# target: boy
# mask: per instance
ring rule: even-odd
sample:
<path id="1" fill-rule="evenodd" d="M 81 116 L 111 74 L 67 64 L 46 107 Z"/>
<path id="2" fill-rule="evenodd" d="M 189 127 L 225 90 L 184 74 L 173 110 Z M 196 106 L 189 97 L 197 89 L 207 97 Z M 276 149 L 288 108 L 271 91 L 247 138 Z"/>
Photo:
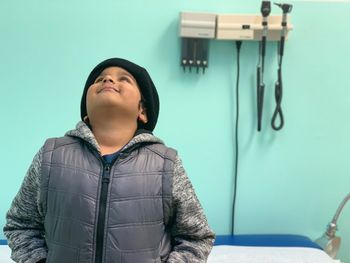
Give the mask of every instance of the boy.
<path id="1" fill-rule="evenodd" d="M 68 131 L 64 137 L 49 139 L 38 152 L 8 213 L 4 231 L 12 252 L 12 259 L 17 262 L 34 263 L 38 262 L 63 263 L 83 262 L 132 263 L 157 263 L 205 262 L 213 244 L 214 234 L 209 227 L 203 211 L 175 150 L 165 146 L 161 140 L 151 134 L 158 119 L 159 103 L 157 91 L 149 75 L 145 69 L 129 61 L 117 57 L 102 62 L 93 69 L 86 82 L 81 102 L 81 120 L 75 130 Z"/>

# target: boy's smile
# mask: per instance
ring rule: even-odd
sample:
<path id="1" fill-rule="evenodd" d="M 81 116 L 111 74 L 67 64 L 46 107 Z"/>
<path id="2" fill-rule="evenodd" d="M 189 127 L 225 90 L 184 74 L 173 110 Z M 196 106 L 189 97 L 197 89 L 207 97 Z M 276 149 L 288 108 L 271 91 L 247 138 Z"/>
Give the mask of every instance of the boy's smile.
<path id="1" fill-rule="evenodd" d="M 97 93 L 104 92 L 106 91 L 107 93 L 108 91 L 120 93 L 120 90 L 113 86 L 113 85 L 106 83 L 105 82 L 102 86 L 102 88 L 100 90 L 99 89 Z"/>

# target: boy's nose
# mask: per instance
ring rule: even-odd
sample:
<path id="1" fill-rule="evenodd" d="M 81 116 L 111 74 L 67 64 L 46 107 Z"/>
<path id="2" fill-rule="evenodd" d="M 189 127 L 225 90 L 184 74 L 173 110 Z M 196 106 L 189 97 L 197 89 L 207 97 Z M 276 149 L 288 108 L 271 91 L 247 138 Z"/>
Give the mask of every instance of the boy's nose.
<path id="1" fill-rule="evenodd" d="M 106 75 L 103 79 L 104 84 L 106 82 L 110 82 L 114 83 L 114 81 L 112 77 L 108 75 Z"/>

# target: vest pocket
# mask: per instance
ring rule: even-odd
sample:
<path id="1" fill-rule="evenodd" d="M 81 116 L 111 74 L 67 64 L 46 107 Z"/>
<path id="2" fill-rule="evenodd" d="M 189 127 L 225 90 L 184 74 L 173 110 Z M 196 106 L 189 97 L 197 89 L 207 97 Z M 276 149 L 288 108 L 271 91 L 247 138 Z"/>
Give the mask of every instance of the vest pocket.
<path id="1" fill-rule="evenodd" d="M 61 262 L 70 263 L 78 263 L 79 261 L 79 250 L 76 248 L 63 245 L 55 244 L 51 243 L 48 252 L 48 256 L 46 260 L 46 263 L 63 263 Z"/>

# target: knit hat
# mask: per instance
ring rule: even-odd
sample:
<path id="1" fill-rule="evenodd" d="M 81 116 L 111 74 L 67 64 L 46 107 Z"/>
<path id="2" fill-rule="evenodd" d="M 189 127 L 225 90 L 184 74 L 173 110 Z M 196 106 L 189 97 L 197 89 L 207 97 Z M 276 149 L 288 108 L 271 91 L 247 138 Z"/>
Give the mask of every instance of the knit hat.
<path id="1" fill-rule="evenodd" d="M 86 115 L 87 117 L 86 98 L 88 89 L 94 82 L 104 69 L 110 67 L 120 67 L 124 69 L 130 73 L 135 79 L 140 89 L 140 91 L 144 100 L 144 104 L 146 111 L 148 122 L 146 123 L 138 123 L 138 129 L 142 128 L 151 131 L 155 128 L 157 121 L 159 113 L 159 99 L 157 91 L 155 86 L 150 76 L 146 70 L 142 67 L 127 60 L 119 58 L 111 58 L 102 62 L 95 67 L 91 72 L 87 79 L 84 89 L 81 101 L 81 119 L 83 120 Z"/>

